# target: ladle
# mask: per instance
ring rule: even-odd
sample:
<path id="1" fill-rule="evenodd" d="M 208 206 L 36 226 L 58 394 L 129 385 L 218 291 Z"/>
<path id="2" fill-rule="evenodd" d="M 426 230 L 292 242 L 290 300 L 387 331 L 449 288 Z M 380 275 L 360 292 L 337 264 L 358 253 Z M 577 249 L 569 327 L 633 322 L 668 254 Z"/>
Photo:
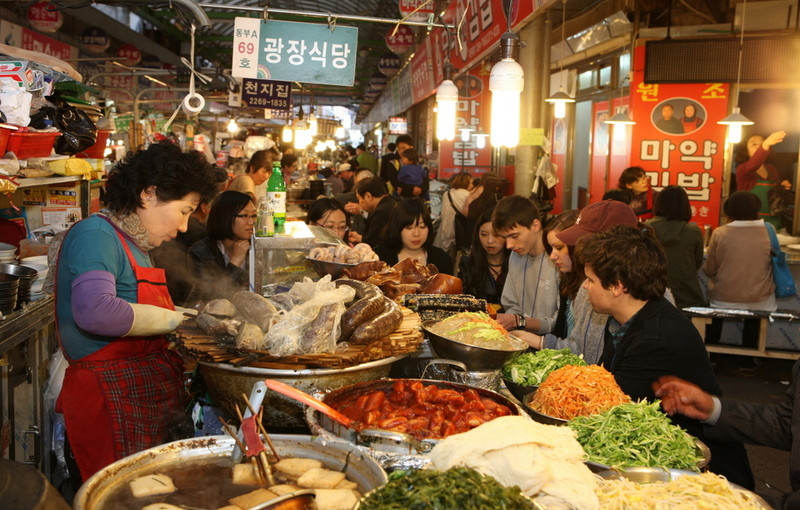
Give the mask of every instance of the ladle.
<path id="1" fill-rule="evenodd" d="M 276 380 L 266 379 L 263 383 L 270 389 L 315 409 L 326 415 L 335 421 L 346 427 L 353 427 L 353 421 L 349 418 L 327 404 L 296 388 Z"/>

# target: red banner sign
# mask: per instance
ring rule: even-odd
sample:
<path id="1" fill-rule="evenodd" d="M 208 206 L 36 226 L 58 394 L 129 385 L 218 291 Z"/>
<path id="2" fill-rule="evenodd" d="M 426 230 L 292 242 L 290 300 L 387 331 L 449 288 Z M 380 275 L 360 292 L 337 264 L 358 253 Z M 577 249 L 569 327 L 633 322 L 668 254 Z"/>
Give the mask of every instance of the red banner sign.
<path id="1" fill-rule="evenodd" d="M 685 189 L 691 201 L 693 220 L 699 224 L 717 226 L 719 218 L 726 131 L 724 126 L 717 124 L 727 113 L 729 90 L 728 85 L 719 83 L 695 84 L 647 84 L 643 82 L 645 46 L 638 46 L 634 54 L 634 71 L 631 86 L 631 102 L 635 124 L 633 131 L 631 165 L 644 167 L 654 190 L 659 190 L 668 185 L 679 185 Z"/>
<path id="2" fill-rule="evenodd" d="M 457 104 L 456 138 L 452 141 L 439 141 L 439 179 L 447 179 L 459 172 L 464 171 L 470 172 L 474 178 L 491 170 L 491 147 L 487 140 L 485 148 L 478 148 L 476 138 L 472 135 L 467 143 L 461 140 L 459 128 L 470 128 L 475 133 L 486 133 L 490 116 L 491 94 L 488 87 L 489 75 L 483 66 L 478 66 L 470 73 L 462 75 L 454 80 L 459 92 L 459 100 Z"/>
<path id="3" fill-rule="evenodd" d="M 65 43 L 64 43 L 26 28 L 22 28 L 22 49 L 30 50 L 63 59 L 69 59 L 77 57 L 77 49 Z"/>

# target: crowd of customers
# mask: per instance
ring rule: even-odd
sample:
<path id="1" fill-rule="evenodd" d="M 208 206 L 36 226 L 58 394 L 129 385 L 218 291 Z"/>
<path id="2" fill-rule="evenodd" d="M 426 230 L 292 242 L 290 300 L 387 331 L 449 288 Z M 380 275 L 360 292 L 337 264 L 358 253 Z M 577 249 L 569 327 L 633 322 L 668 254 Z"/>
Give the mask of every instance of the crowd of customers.
<path id="1" fill-rule="evenodd" d="M 465 172 L 455 173 L 441 194 L 439 221 L 433 221 L 430 205 L 430 175 L 409 135 L 398 136 L 381 158 L 364 145 L 348 148 L 339 165 L 319 170 L 318 178 L 331 182 L 332 196 L 314 198 L 307 208 L 307 224 L 330 230 L 344 244 L 367 243 L 390 267 L 408 259 L 461 279 L 464 293 L 486 300 L 498 322 L 534 349 L 568 349 L 592 364 L 603 364 L 632 399 L 664 399 L 664 410 L 712 450 L 711 470 L 748 489 L 755 485 L 742 441 L 755 437 L 730 412 L 737 404 L 719 400 L 720 391 L 701 336 L 681 309 L 709 305 L 713 308 L 770 311 L 777 309 L 773 278 L 771 237 L 778 225 L 771 216 L 767 193 L 769 186 L 784 185 L 766 156 L 786 135 L 780 131 L 765 137 L 753 136 L 743 145 L 748 153 L 736 170 L 739 189 L 724 202 L 725 221 L 707 240 L 696 223 L 687 192 L 680 186 L 665 186 L 656 193 L 644 168 L 630 166 L 621 173 L 617 186 L 597 202 L 547 218 L 529 197 L 502 194 L 504 181 L 488 173 L 477 177 Z M 109 177 L 108 211 L 83 221 L 66 236 L 62 250 L 71 257 L 59 259 L 58 326 L 66 355 L 77 363 L 68 372 L 62 404 L 68 417 L 68 431 L 95 419 L 107 419 L 105 387 L 98 388 L 84 417 L 75 388 L 107 370 L 111 375 L 163 378 L 155 403 L 171 408 L 179 407 L 184 398 L 164 337 L 181 321 L 171 302 L 189 306 L 248 288 L 251 244 L 258 218 L 258 205 L 274 162 L 279 161 L 285 177 L 302 171 L 296 155 L 272 148 L 254 152 L 242 174 L 225 182 L 207 166 L 163 143 L 127 157 Z M 80 470 L 84 477 L 112 459 L 92 454 L 91 438 L 77 433 L 72 437 Z M 160 373 L 150 373 L 137 366 L 102 369 L 105 362 L 136 357 L 146 342 L 160 356 Z M 136 447 L 146 447 L 160 440 L 169 421 L 150 406 L 132 416 L 153 423 L 155 432 Z M 115 434 L 137 434 L 137 427 L 112 419 Z M 118 339 L 125 350 L 108 353 L 100 337 Z M 706 339 L 719 335 L 719 321 L 709 326 Z M 113 256 L 98 254 L 92 243 L 102 243 Z M 115 459 L 130 452 L 111 448 Z M 101 441 L 112 441 L 108 433 L 98 433 Z M 107 310 L 104 316 L 91 315 L 90 310 Z M 169 179 L 155 181 L 158 171 Z M 745 325 L 745 338 L 754 325 Z"/>

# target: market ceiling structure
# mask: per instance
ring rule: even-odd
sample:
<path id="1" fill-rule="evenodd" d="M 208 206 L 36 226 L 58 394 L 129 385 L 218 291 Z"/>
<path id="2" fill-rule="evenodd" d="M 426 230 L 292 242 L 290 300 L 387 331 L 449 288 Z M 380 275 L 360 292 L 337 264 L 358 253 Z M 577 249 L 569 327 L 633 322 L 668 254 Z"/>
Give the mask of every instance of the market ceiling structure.
<path id="1" fill-rule="evenodd" d="M 383 54 L 388 52 L 384 36 L 394 27 L 390 24 L 344 19 L 349 16 L 398 20 L 400 16 L 397 0 L 272 0 L 268 2 L 253 0 L 159 0 L 150 2 L 137 0 L 53 0 L 69 14 L 80 17 L 80 10 L 99 4 L 127 7 L 156 28 L 162 39 L 177 42 L 172 49 L 181 54 L 189 54 L 179 43 L 188 43 L 191 23 L 200 26 L 196 35 L 196 54 L 218 70 L 230 68 L 231 63 L 234 23 L 235 17 L 261 17 L 266 12 L 270 19 L 325 24 L 326 19 L 297 13 L 327 13 L 337 19 L 337 25 L 356 26 L 359 30 L 358 50 L 354 85 L 347 87 L 303 84 L 303 97 L 313 96 L 315 104 L 347 106 L 356 109 L 362 101 L 373 74 L 378 72 L 378 62 Z M 688 1 L 695 5 L 688 8 L 693 11 L 702 10 L 708 21 L 724 22 L 731 9 L 724 0 L 703 0 L 701 4 L 691 0 L 639 0 L 634 3 L 623 0 L 568 0 L 552 4 L 550 11 L 554 33 L 560 31 L 561 10 L 566 9 L 567 32 L 574 33 L 595 22 L 591 18 L 601 5 L 631 12 L 635 10 L 648 18 L 644 25 L 667 25 L 675 18 L 688 11 L 683 6 Z M 451 0 L 432 0 L 435 12 L 443 11 Z M 418 41 L 424 39 L 429 27 L 413 27 Z M 282 9 L 293 14 L 280 13 Z"/>
<path id="2" fill-rule="evenodd" d="M 355 80 L 351 87 L 303 84 L 304 96 L 312 95 L 317 104 L 340 105 L 354 107 L 360 103 L 371 78 L 377 70 L 380 57 L 389 51 L 385 42 L 385 34 L 393 28 L 391 24 L 344 19 L 348 16 L 358 16 L 396 20 L 400 17 L 397 2 L 382 0 L 273 0 L 268 2 L 249 0 L 209 0 L 201 2 L 181 1 L 142 2 L 135 0 L 105 1 L 77 0 L 57 0 L 53 2 L 64 7 L 66 12 L 87 7 L 93 3 L 127 7 L 174 40 L 189 42 L 189 24 L 202 25 L 201 18 L 205 17 L 211 25 L 198 28 L 196 35 L 196 54 L 217 69 L 226 69 L 231 67 L 234 21 L 238 17 L 262 17 L 265 9 L 270 19 L 325 24 L 326 19 L 295 14 L 286 14 L 279 11 L 328 13 L 337 20 L 337 25 L 355 26 L 359 30 Z M 413 28 L 420 36 L 424 35 L 426 28 Z M 239 8 L 249 8 L 249 13 Z"/>

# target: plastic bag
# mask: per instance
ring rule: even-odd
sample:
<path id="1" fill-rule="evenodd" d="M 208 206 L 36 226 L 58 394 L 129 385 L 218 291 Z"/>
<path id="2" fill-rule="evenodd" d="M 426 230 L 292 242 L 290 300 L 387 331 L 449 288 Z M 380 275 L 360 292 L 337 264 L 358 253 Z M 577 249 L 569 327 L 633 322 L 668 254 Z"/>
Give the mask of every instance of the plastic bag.
<path id="1" fill-rule="evenodd" d="M 30 115 L 32 94 L 20 88 L 13 81 L 0 79 L 0 109 L 6 117 L 9 123 L 20 126 L 28 126 L 31 120 Z"/>
<path id="2" fill-rule="evenodd" d="M 96 143 L 97 139 L 97 133 L 95 125 L 83 111 L 73 106 L 70 106 L 65 103 L 57 108 L 55 116 L 56 126 L 62 131 L 62 136 L 58 137 L 55 143 L 55 152 L 59 154 L 72 155 L 79 153 L 87 149 Z"/>
<path id="3" fill-rule="evenodd" d="M 317 293 L 311 299 L 296 306 L 277 323 L 272 326 L 265 337 L 266 347 L 270 354 L 279 357 L 301 354 L 313 354 L 334 352 L 340 333 L 340 322 L 345 310 L 345 303 L 352 301 L 355 297 L 355 290 L 351 287 L 343 286 L 338 288 Z"/>
<path id="4" fill-rule="evenodd" d="M 51 420 L 51 427 L 52 433 L 49 437 L 50 449 L 56 458 L 58 469 L 53 469 L 54 475 L 59 474 L 64 478 L 69 477 L 65 453 L 65 427 L 63 414 L 55 412 L 55 405 L 62 388 L 65 372 L 68 366 L 68 362 L 65 357 L 62 350 L 58 349 L 50 358 L 48 370 L 49 376 L 43 395 L 45 411 Z"/>
<path id="5" fill-rule="evenodd" d="M 297 303 L 302 303 L 311 300 L 316 294 L 329 291 L 336 289 L 336 284 L 331 281 L 331 275 L 325 275 L 316 282 L 305 276 L 302 282 L 296 282 L 287 293 Z"/>

